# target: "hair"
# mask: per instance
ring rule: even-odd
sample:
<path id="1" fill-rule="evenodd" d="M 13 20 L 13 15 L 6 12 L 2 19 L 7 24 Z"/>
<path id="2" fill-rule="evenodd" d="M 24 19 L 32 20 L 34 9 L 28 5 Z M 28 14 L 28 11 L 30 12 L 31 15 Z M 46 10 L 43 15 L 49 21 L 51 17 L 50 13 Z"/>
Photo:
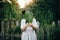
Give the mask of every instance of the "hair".
<path id="1" fill-rule="evenodd" d="M 34 12 L 33 14 L 34 19 L 35 17 Z"/>
<path id="2" fill-rule="evenodd" d="M 25 10 L 23 10 L 22 12 L 23 16 L 25 14 Z"/>
<path id="3" fill-rule="evenodd" d="M 25 12 L 25 10 L 23 10 L 22 13 L 22 18 L 24 18 Z"/>

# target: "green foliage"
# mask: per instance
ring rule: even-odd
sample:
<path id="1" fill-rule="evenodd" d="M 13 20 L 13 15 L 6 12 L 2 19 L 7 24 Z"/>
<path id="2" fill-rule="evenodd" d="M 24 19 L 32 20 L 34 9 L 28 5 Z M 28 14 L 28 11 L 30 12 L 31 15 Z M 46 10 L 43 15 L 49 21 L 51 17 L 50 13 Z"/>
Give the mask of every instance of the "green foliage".
<path id="1" fill-rule="evenodd" d="M 5 19 L 10 20 L 12 19 L 15 20 L 13 19 L 20 20 L 21 17 L 20 16 L 21 12 L 17 7 L 16 5 L 8 3 L 7 1 L 4 6 L 5 6 L 4 9 L 5 15 Z"/>
<path id="2" fill-rule="evenodd" d="M 26 10 L 27 19 L 26 19 L 28 22 L 32 22 L 32 19 L 33 19 L 33 13 L 30 11 L 29 10 Z M 28 20 L 27 19 L 28 19 Z"/>
<path id="3" fill-rule="evenodd" d="M 53 17 L 54 9 L 53 11 L 53 6 L 54 2 L 53 4 L 54 0 L 37 0 L 37 2 L 35 3 L 36 4 L 31 6 L 29 12 L 27 9 L 26 11 L 26 15 L 25 13 L 24 17 L 27 21 L 31 22 L 33 17 L 33 13 L 35 16 L 36 19 L 38 19 L 36 20 L 40 22 L 39 32 L 38 36 L 38 40 L 54 40 L 52 39 L 56 36 L 54 34 L 56 33 L 54 33 L 56 30 L 56 28 L 53 24 L 52 26 Z M 21 14 L 21 10 L 17 9 L 16 5 L 7 3 L 6 2 L 5 7 L 4 11 L 5 9 L 6 18 L 7 20 L 11 20 L 13 18 L 20 21 L 22 19 L 23 15 Z M 15 30 L 11 29 L 10 30 L 11 34 L 14 30 L 15 33 L 19 33 L 20 32 L 21 34 L 21 30 L 18 30 L 21 28 L 17 27 L 16 28 Z M 12 0 L 10 1 L 14 2 Z M 52 2 L 52 3 L 51 4 L 51 2 Z M 27 20 L 27 19 L 28 19 L 29 20 Z M 52 38 L 52 36 L 53 36 L 53 37 Z"/>
<path id="4" fill-rule="evenodd" d="M 40 26 L 40 30 L 38 36 L 38 40 L 53 40 L 53 38 L 56 39 L 54 38 L 55 36 L 55 34 L 56 33 L 54 33 L 56 29 L 55 30 L 56 27 L 52 24 L 45 24 L 47 23 L 44 24 Z M 54 36 L 53 36 L 53 35 L 54 35 Z"/>
<path id="5" fill-rule="evenodd" d="M 21 30 L 20 27 L 16 27 L 15 30 L 15 35 L 17 33 L 21 34 Z"/>
<path id="6" fill-rule="evenodd" d="M 33 5 L 31 9 L 32 11 L 33 12 L 34 12 L 36 19 L 40 21 L 42 23 L 46 23 L 44 22 L 48 23 L 51 23 L 53 20 L 53 16 L 54 10 L 52 10 L 52 6 L 51 8 L 50 4 L 48 0 L 46 2 L 45 0 L 41 2 L 40 0 L 35 4 L 37 5 L 33 7 Z"/>

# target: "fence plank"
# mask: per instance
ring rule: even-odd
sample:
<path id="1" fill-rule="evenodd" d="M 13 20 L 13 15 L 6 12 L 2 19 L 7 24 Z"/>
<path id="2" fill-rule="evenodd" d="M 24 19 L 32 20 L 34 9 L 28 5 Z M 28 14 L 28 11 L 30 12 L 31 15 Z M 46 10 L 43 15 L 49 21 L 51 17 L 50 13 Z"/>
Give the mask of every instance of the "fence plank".
<path id="1" fill-rule="evenodd" d="M 2 21 L 1 24 L 1 28 L 2 40 L 4 40 L 4 21 Z"/>

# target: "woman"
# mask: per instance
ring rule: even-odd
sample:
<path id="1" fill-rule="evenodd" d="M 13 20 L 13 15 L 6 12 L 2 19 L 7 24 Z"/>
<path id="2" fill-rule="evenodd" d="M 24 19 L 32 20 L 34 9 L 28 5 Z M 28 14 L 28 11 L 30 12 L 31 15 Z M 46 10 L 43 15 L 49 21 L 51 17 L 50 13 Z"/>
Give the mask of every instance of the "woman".
<path id="1" fill-rule="evenodd" d="M 21 27 L 22 33 L 21 40 L 37 40 L 36 32 L 35 31 L 38 27 L 37 23 L 35 18 L 32 19 L 32 22 L 25 22 L 27 21 L 24 17 L 21 21 Z M 25 12 L 25 11 L 24 10 L 24 12 Z M 24 13 L 23 14 L 24 16 Z M 31 18 L 30 17 L 30 19 L 31 19 Z"/>

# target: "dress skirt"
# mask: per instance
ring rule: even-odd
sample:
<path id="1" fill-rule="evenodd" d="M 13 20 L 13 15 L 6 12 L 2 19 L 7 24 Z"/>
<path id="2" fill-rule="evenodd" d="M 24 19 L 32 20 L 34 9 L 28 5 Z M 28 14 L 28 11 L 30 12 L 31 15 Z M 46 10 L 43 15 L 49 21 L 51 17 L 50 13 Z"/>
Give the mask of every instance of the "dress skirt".
<path id="1" fill-rule="evenodd" d="M 27 28 L 27 30 L 23 32 L 22 33 L 21 40 L 37 40 L 37 39 L 36 35 L 35 30 L 29 30 L 33 28 Z"/>

